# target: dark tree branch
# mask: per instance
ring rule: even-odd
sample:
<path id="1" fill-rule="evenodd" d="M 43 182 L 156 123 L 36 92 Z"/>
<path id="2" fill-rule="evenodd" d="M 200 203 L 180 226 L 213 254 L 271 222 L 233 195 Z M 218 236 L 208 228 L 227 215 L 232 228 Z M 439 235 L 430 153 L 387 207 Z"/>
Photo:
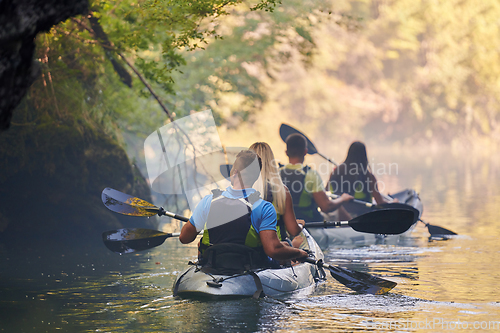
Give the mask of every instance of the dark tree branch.
<path id="1" fill-rule="evenodd" d="M 96 39 L 100 41 L 103 46 L 108 46 L 105 49 L 106 56 L 107 56 L 112 64 L 115 71 L 119 76 L 122 82 L 131 88 L 132 86 L 132 79 L 130 75 L 126 69 L 116 60 L 111 52 L 109 52 L 109 49 L 114 47 L 114 46 L 104 31 L 97 18 L 90 12 L 88 19 L 90 23 L 93 32 Z"/>

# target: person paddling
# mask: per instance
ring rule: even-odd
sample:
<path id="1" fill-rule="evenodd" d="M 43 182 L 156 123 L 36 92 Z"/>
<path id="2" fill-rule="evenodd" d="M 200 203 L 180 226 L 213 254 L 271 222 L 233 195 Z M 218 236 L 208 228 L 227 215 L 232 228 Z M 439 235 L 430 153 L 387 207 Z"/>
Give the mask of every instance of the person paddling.
<path id="1" fill-rule="evenodd" d="M 256 152 L 262 160 L 261 182 L 257 182 L 255 187 L 263 193 L 263 199 L 272 203 L 277 213 L 277 230 L 278 236 L 281 241 L 287 240 L 289 235 L 292 240 L 292 245 L 298 248 L 305 238 L 298 236 L 301 232 L 305 224 L 305 220 L 297 220 L 294 212 L 292 198 L 289 189 L 283 183 L 281 179 L 278 166 L 271 148 L 266 142 L 256 142 L 250 146 L 250 149 Z"/>
<path id="2" fill-rule="evenodd" d="M 210 260 L 227 264 L 227 257 L 233 258 L 232 264 L 244 267 L 267 266 L 271 264 L 268 257 L 278 261 L 294 259 L 308 256 L 307 252 L 300 249 L 283 245 L 277 236 L 276 227 L 276 212 L 272 204 L 262 199 L 252 186 L 259 177 L 262 164 L 260 157 L 254 152 L 250 150 L 243 150 L 238 154 L 230 174 L 231 185 L 224 191 L 215 191 L 211 194 L 204 197 L 194 210 L 189 222 L 184 225 L 178 239 L 184 244 L 193 242 L 200 231 L 204 230 L 199 247 L 201 260 Z M 234 250 L 226 251 L 226 258 L 219 258 L 214 249 L 223 244 L 234 245 Z M 243 246 L 248 250 L 249 255 L 235 255 Z"/>
<path id="3" fill-rule="evenodd" d="M 341 206 L 354 198 L 348 194 L 342 194 L 339 198 L 332 200 L 328 197 L 324 189 L 323 183 L 319 174 L 308 166 L 303 164 L 307 153 L 307 140 L 300 134 L 296 133 L 288 136 L 286 140 L 286 153 L 290 162 L 281 169 L 280 174 L 283 181 L 290 191 L 296 218 L 306 220 L 306 227 L 308 222 L 316 222 L 325 220 L 318 210 L 318 206 L 324 214 L 338 210 L 339 218 L 343 220 L 350 220 L 352 216 Z"/>
<path id="4" fill-rule="evenodd" d="M 335 194 L 340 195 L 347 193 L 351 195 L 356 199 L 372 203 L 373 198 L 377 204 L 382 204 L 387 202 L 379 192 L 376 178 L 371 171 L 368 162 L 366 147 L 362 142 L 356 141 L 351 144 L 344 162 L 334 169 L 331 173 L 327 187 L 328 190 Z M 395 200 L 390 202 L 397 202 L 397 198 Z"/>

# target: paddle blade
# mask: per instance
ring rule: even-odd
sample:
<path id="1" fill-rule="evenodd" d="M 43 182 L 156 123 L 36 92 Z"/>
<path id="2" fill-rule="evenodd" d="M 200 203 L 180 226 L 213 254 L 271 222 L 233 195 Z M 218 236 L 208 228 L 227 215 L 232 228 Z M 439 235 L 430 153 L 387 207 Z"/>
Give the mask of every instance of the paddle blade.
<path id="1" fill-rule="evenodd" d="M 110 188 L 105 188 L 102 192 L 101 198 L 104 205 L 109 209 L 114 212 L 126 215 L 135 216 L 153 216 L 159 213 L 159 208 L 148 202 L 143 200 L 118 191 Z"/>
<path id="2" fill-rule="evenodd" d="M 426 224 L 427 227 L 430 234 L 435 237 L 438 236 L 457 235 L 456 233 L 452 231 L 441 227 L 428 224 Z"/>
<path id="3" fill-rule="evenodd" d="M 164 242 L 166 238 L 174 236 L 173 235 L 154 230 L 134 228 L 135 229 L 121 229 L 104 232 L 102 235 L 103 241 L 106 247 L 112 251 L 118 253 L 132 253 L 138 251 L 146 250 L 160 245 Z"/>
<path id="4" fill-rule="evenodd" d="M 414 213 L 412 210 L 402 209 L 381 209 L 358 216 L 347 223 L 355 230 L 361 232 L 377 234 L 401 234 L 408 230 L 414 223 Z"/>
<path id="5" fill-rule="evenodd" d="M 318 152 L 316 148 L 312 142 L 307 138 L 308 137 L 296 129 L 290 126 L 285 124 L 281 124 L 279 132 L 280 132 L 280 136 L 283 141 L 286 142 L 286 140 L 289 135 L 297 133 L 302 135 L 306 139 L 307 143 L 308 154 L 314 154 L 318 153 Z"/>
<path id="6" fill-rule="evenodd" d="M 382 203 L 384 204 L 379 204 L 373 207 L 377 209 L 383 208 L 381 209 L 401 209 L 413 211 L 414 217 L 413 223 L 416 223 L 419 219 L 420 215 L 420 211 L 418 210 L 414 207 L 410 205 L 401 203 Z"/>
<path id="7" fill-rule="evenodd" d="M 323 265 L 328 268 L 333 278 L 334 278 L 347 287 L 359 293 L 380 295 L 388 292 L 395 287 L 397 283 L 390 281 L 365 273 L 357 271 L 353 271 L 342 267 L 327 265 Z"/>

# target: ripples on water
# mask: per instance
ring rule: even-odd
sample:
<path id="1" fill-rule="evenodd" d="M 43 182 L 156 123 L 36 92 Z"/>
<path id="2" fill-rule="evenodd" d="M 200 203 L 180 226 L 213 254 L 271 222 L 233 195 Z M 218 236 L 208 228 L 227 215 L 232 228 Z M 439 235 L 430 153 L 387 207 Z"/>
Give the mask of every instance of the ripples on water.
<path id="1" fill-rule="evenodd" d="M 401 246 L 374 245 L 367 247 L 343 249 L 331 249 L 325 252 L 327 262 L 370 273 L 398 282 L 398 286 L 386 296 L 358 295 L 329 277 L 327 281 L 320 284 L 312 295 L 301 295 L 284 299 L 239 300 L 216 302 L 206 302 L 175 299 L 172 295 L 171 287 L 176 276 L 187 260 L 195 256 L 195 248 L 181 246 L 175 241 L 144 255 L 144 262 L 132 267 L 133 273 L 109 272 L 101 276 L 80 277 L 69 282 L 53 277 L 41 290 L 36 280 L 18 281 L 22 285 L 31 287 L 30 291 L 12 289 L 2 292 L 4 300 L 10 298 L 9 302 L 2 301 L 2 330 L 8 332 L 149 332 L 178 331 L 202 332 L 281 331 L 369 331 L 375 328 L 385 331 L 417 331 L 416 325 L 432 322 L 435 331 L 443 331 L 450 322 L 489 322 L 497 319 L 500 307 L 496 300 L 494 281 L 497 277 L 476 272 L 468 268 L 478 263 L 473 261 L 466 265 L 444 260 L 442 254 L 452 252 L 459 257 L 467 256 L 472 251 L 480 258 L 476 240 L 465 237 L 438 243 L 426 243 L 425 237 L 415 237 Z"/>
<path id="2" fill-rule="evenodd" d="M 410 238 L 397 245 L 376 245 L 352 248 L 331 248 L 324 252 L 327 262 L 377 275 L 399 283 L 391 293 L 381 296 L 355 294 L 329 276 L 327 281 L 320 284 L 313 294 L 280 299 L 271 298 L 208 302 L 174 299 L 171 289 L 175 277 L 184 267 L 186 262 L 196 256 L 196 247 L 182 245 L 175 239 L 169 239 L 161 246 L 138 256 L 139 261 L 127 261 L 124 256 L 106 254 L 108 261 L 120 262 L 121 268 L 104 264 L 87 265 L 72 273 L 65 267 L 47 266 L 42 276 L 38 273 L 23 277 L 9 278 L 2 274 L 0 293 L 0 332 L 174 332 L 336 331 L 411 331 L 478 331 L 500 331 L 500 300 L 497 284 L 500 278 L 499 214 L 500 198 L 496 189 L 491 186 L 497 178 L 497 168 L 490 166 L 486 173 L 484 166 L 466 165 L 452 172 L 437 170 L 427 161 L 428 169 L 416 173 L 407 182 L 419 186 L 424 205 L 424 220 L 456 231 L 462 235 L 450 240 L 429 242 L 427 230 L 420 224 Z M 394 181 L 399 189 L 406 185 L 398 183 L 404 177 Z"/>

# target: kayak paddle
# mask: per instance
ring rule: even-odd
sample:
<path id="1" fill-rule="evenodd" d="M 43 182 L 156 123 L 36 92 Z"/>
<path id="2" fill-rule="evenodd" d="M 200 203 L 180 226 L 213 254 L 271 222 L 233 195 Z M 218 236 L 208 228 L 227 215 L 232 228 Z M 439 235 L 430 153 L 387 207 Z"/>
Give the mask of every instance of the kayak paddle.
<path id="1" fill-rule="evenodd" d="M 431 225 L 428 223 L 427 223 L 421 219 L 418 220 L 421 222 L 427 227 L 428 231 L 431 235 L 431 237 L 439 237 L 444 236 L 457 235 L 456 233 L 450 230 L 443 228 L 439 226 Z"/>
<path id="2" fill-rule="evenodd" d="M 148 229 L 132 228 L 134 229 L 121 229 L 104 232 L 102 235 L 105 246 L 112 251 L 121 254 L 126 254 L 149 249 L 161 245 L 167 238 L 178 237 L 180 233 L 165 233 L 160 231 Z M 316 260 L 312 258 L 305 258 L 300 260 L 329 270 L 332 276 L 347 287 L 359 293 L 376 294 L 384 294 L 396 286 L 395 282 L 390 281 L 365 273 L 327 264 L 320 260 Z"/>
<path id="3" fill-rule="evenodd" d="M 347 225 L 351 226 L 354 230 L 362 232 L 378 234 L 399 234 L 405 232 L 413 223 L 413 212 L 409 210 L 395 209 L 397 210 L 380 210 L 366 213 L 355 218 L 349 221 L 340 221 L 336 222 L 332 221 L 312 223 L 307 223 L 306 228 L 314 228 Z M 180 233 L 166 233 L 155 230 L 136 228 L 130 229 L 121 229 L 104 232 L 102 236 L 105 244 L 111 251 L 119 253 L 130 253 L 150 249 L 163 244 L 166 238 L 174 237 L 178 237 Z M 174 214 L 178 218 L 189 220 L 182 216 Z"/>
<path id="4" fill-rule="evenodd" d="M 302 133 L 296 129 L 290 126 L 285 124 L 281 124 L 279 132 L 280 132 L 280 136 L 283 141 L 286 142 L 286 140 L 289 135 L 297 133 L 303 135 L 307 142 L 307 146 L 308 154 L 317 154 L 323 158 L 336 166 L 339 166 L 333 160 L 322 154 L 318 152 L 318 151 L 312 142 Z"/>
<path id="5" fill-rule="evenodd" d="M 415 217 L 414 224 L 418 221 L 422 222 L 428 229 L 428 231 L 432 236 L 437 237 L 442 236 L 457 235 L 455 232 L 439 226 L 431 225 L 427 223 L 420 218 L 419 219 L 420 212 L 412 206 L 406 204 L 393 202 L 380 204 L 375 204 L 359 200 L 354 199 L 349 202 L 355 202 L 353 203 L 364 205 L 371 208 L 378 209 L 407 209 L 411 210 L 415 212 Z M 333 198 L 337 198 L 340 196 L 333 194 L 329 193 L 328 195 Z M 391 197 L 388 198 L 392 199 Z"/>
<path id="6" fill-rule="evenodd" d="M 395 287 L 397 283 L 374 276 L 367 273 L 351 270 L 334 265 L 327 264 L 320 260 L 316 260 L 312 258 L 306 258 L 302 261 L 310 263 L 329 270 L 332 277 L 347 287 L 357 292 L 365 294 L 374 294 L 378 295 L 386 293 Z"/>
<path id="7" fill-rule="evenodd" d="M 418 222 L 420 213 L 417 209 L 410 205 L 401 203 L 392 202 L 390 203 L 376 204 L 356 199 L 353 199 L 348 202 L 352 202 L 358 204 L 363 205 L 368 208 L 379 209 L 400 209 L 412 211 L 414 215 L 413 222 L 412 224 Z M 331 193 L 332 192 L 327 192 L 328 196 L 334 199 L 338 198 L 341 196 Z"/>
<path id="8" fill-rule="evenodd" d="M 404 209 L 396 208 L 398 209 L 385 209 L 377 210 L 360 215 L 348 221 L 336 221 L 314 222 L 306 222 L 305 227 L 308 228 L 321 228 L 338 227 L 348 225 L 358 232 L 362 232 L 376 234 L 401 234 L 408 230 L 415 222 L 415 214 L 412 210 L 404 208 Z"/>
<path id="9" fill-rule="evenodd" d="M 305 228 L 336 227 L 347 225 L 360 232 L 379 234 L 399 234 L 405 232 L 413 223 L 413 213 L 407 204 L 404 209 L 400 209 L 380 210 L 366 213 L 348 221 L 337 221 L 317 222 L 307 223 Z M 115 212 L 126 215 L 135 216 L 143 216 L 164 215 L 186 222 L 190 219 L 165 210 L 161 207 L 157 207 L 148 202 L 110 188 L 105 188 L 102 193 L 102 201 L 107 208 Z"/>
<path id="10" fill-rule="evenodd" d="M 166 233 L 156 230 L 137 228 L 120 229 L 104 232 L 102 236 L 105 246 L 113 252 L 123 254 L 150 249 L 160 245 L 168 238 L 178 237 L 181 233 Z M 340 267 L 326 264 L 311 258 L 307 258 L 303 261 L 329 269 L 332 276 L 347 287 L 360 293 L 383 294 L 395 287 L 396 283 L 379 278 L 363 272 L 353 271 Z M 158 208 L 150 203 L 107 187 L 102 193 L 102 200 L 106 207 L 115 212 L 133 216 L 141 216 L 166 215 L 184 221 L 189 221 L 186 217 L 165 211 L 162 207 Z M 378 233 L 393 233 L 398 231 L 403 232 L 407 230 L 400 230 L 390 229 L 396 219 L 403 222 L 396 227 L 401 229 L 401 225 L 411 226 L 413 219 L 413 212 L 406 210 L 381 210 L 367 213 L 357 217 L 345 223 L 337 222 L 338 225 L 351 224 L 359 231 Z"/>
<path id="11" fill-rule="evenodd" d="M 174 237 L 178 237 L 181 233 L 166 233 L 156 230 L 137 228 L 130 229 L 120 229 L 104 232 L 102 235 L 103 241 L 106 247 L 112 251 L 120 254 L 127 253 L 132 253 L 138 251 L 146 250 L 163 244 L 166 238 Z"/>
<path id="12" fill-rule="evenodd" d="M 187 217 L 181 216 L 163 209 L 163 207 L 157 207 L 150 203 L 141 199 L 129 195 L 110 188 L 105 188 L 102 192 L 101 198 L 104 205 L 113 212 L 131 216 L 147 216 L 147 217 L 156 215 L 160 216 L 164 215 L 186 222 L 189 220 Z"/>

